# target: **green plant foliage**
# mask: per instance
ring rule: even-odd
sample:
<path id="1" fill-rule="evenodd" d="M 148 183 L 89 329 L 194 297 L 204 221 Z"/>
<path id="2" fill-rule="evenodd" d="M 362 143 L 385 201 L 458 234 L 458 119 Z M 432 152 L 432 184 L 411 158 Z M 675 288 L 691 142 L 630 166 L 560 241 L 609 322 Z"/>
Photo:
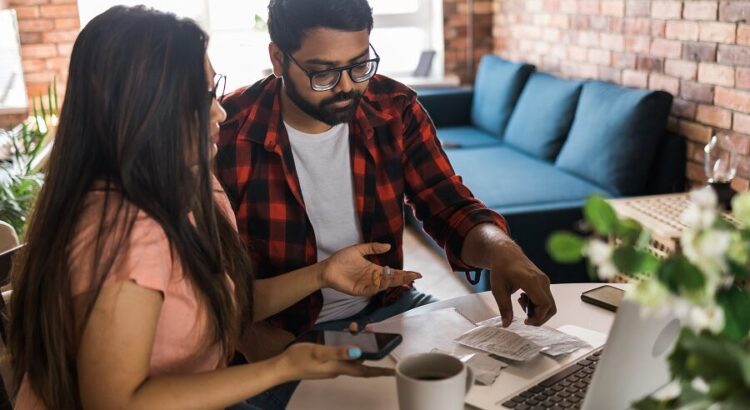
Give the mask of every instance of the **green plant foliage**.
<path id="1" fill-rule="evenodd" d="M 36 196 L 43 183 L 44 177 L 40 169 L 40 164 L 42 156 L 51 134 L 50 129 L 56 121 L 59 110 L 55 80 L 48 87 L 48 95 L 32 99 L 32 116 L 23 123 L 10 130 L 0 130 L 0 144 L 7 146 L 10 155 L 6 158 L 0 158 L 0 220 L 7 222 L 13 226 L 20 238 L 23 236 L 25 223 Z"/>
<path id="2" fill-rule="evenodd" d="M 673 293 L 678 294 L 682 291 L 688 292 L 697 290 L 705 284 L 705 279 L 704 275 L 699 269 L 683 256 L 677 255 L 663 263 L 657 274 L 658 279 L 670 289 Z"/>
<path id="3" fill-rule="evenodd" d="M 629 276 L 634 276 L 638 274 L 652 274 L 656 272 L 660 265 L 660 261 L 649 252 L 630 247 L 620 247 L 613 252 L 612 259 L 619 271 Z"/>
<path id="4" fill-rule="evenodd" d="M 717 295 L 717 301 L 723 307 L 725 314 L 725 323 L 724 334 L 733 340 L 740 341 L 747 336 L 750 331 L 750 296 L 747 290 L 736 286 L 730 288 L 721 290 Z"/>
<path id="5" fill-rule="evenodd" d="M 606 201 L 602 196 L 594 195 L 588 199 L 584 208 L 584 214 L 586 218 L 592 225 L 595 231 L 601 235 L 610 235 L 615 233 L 619 226 L 619 221 L 614 210 Z"/>
<path id="6" fill-rule="evenodd" d="M 600 267 L 608 267 L 607 275 L 611 275 L 612 264 L 618 273 L 639 278 L 646 282 L 633 289 L 633 299 L 651 307 L 671 309 L 682 322 L 681 334 L 668 359 L 672 378 L 669 392 L 646 397 L 632 404 L 633 408 L 641 410 L 692 409 L 699 410 L 750 409 L 750 283 L 750 228 L 738 226 L 719 217 L 708 192 L 701 191 L 691 195 L 690 213 L 686 213 L 687 226 L 677 251 L 661 259 L 647 251 L 652 235 L 635 221 L 618 218 L 612 207 L 601 197 L 593 196 L 585 203 L 584 216 L 595 232 L 594 238 L 584 238 L 567 232 L 556 232 L 548 239 L 548 250 L 553 259 L 562 263 L 578 262 L 587 248 L 596 240 L 597 255 L 587 262 L 587 271 L 595 277 Z M 734 219 L 750 224 L 750 193 L 737 195 L 733 203 L 743 206 L 741 214 L 734 214 Z M 608 244 L 601 244 L 602 239 L 608 240 Z"/>
<path id="7" fill-rule="evenodd" d="M 585 240 L 577 235 L 566 232 L 556 232 L 552 234 L 547 243 L 547 250 L 553 258 L 555 260 L 562 263 L 578 263 L 583 257 L 582 251 L 585 244 Z"/>

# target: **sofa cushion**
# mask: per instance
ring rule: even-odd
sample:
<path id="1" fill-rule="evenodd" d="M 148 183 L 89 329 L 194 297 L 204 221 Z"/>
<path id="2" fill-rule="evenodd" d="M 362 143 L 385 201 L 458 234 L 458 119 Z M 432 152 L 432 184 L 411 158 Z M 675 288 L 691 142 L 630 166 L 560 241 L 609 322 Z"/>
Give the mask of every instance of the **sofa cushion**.
<path id="1" fill-rule="evenodd" d="M 656 148 L 665 131 L 667 119 L 671 108 L 672 96 L 664 91 L 652 91 L 626 88 L 598 81 L 591 81 L 584 84 L 571 130 L 567 139 L 556 161 L 557 166 L 571 173 L 587 179 L 621 196 L 643 193 L 647 183 L 646 178 L 653 160 Z"/>
<path id="2" fill-rule="evenodd" d="M 542 73 L 533 73 L 527 82 L 514 109 L 505 132 L 504 141 L 509 144 L 530 155 L 548 161 L 554 161 L 563 144 L 572 124 L 582 85 L 581 81 L 566 80 Z"/>
<path id="3" fill-rule="evenodd" d="M 484 202 L 488 207 L 502 211 L 514 208 L 542 207 L 560 203 L 568 205 L 572 203 L 581 204 L 591 194 L 597 191 L 609 197 L 609 193 L 592 183 L 561 170 L 550 163 L 544 162 L 520 152 L 509 146 L 498 146 L 472 149 L 448 150 L 447 154 L 456 172 L 462 177 L 465 184 L 477 198 Z"/>
<path id="4" fill-rule="evenodd" d="M 477 128 L 468 126 L 462 127 L 446 127 L 438 128 L 437 135 L 445 149 L 458 148 L 466 148 L 499 145 L 503 143 L 498 138 Z"/>
<path id="5" fill-rule="evenodd" d="M 471 116 L 473 124 L 484 131 L 500 138 L 503 134 L 505 128 L 520 94 L 530 74 L 534 69 L 532 65 L 513 63 L 492 55 L 485 55 L 479 65 L 475 82 Z"/>

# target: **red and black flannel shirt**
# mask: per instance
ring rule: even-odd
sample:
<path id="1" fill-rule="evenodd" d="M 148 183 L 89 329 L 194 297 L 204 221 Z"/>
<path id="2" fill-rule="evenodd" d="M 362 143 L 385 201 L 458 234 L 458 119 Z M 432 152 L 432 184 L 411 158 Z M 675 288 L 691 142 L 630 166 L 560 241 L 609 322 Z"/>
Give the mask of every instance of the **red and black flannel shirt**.
<path id="1" fill-rule="evenodd" d="M 500 215 L 489 210 L 475 198 L 454 172 L 436 136 L 435 128 L 411 89 L 386 77 L 376 75 L 370 82 L 353 119 L 349 122 L 352 171 L 357 214 L 365 242 L 381 242 L 393 245 L 388 253 L 371 257 L 374 263 L 399 268 L 403 266 L 402 236 L 404 227 L 404 205 L 407 200 L 430 235 L 445 249 L 452 267 L 458 270 L 474 269 L 460 260 L 463 241 L 468 232 L 479 223 L 494 223 L 506 230 L 506 223 Z M 287 133 L 281 117 L 280 100 L 282 81 L 271 76 L 251 86 L 239 89 L 225 97 L 222 103 L 227 112 L 227 120 L 222 124 L 216 159 L 218 175 L 234 207 L 241 237 L 247 244 L 256 267 L 256 278 L 276 276 L 317 262 L 315 233 L 307 216 Z M 318 291 L 270 319 L 270 323 L 298 334 L 312 327 L 322 308 L 322 294 Z M 392 288 L 376 296 L 375 303 L 388 304 L 397 299 L 405 288 Z"/>

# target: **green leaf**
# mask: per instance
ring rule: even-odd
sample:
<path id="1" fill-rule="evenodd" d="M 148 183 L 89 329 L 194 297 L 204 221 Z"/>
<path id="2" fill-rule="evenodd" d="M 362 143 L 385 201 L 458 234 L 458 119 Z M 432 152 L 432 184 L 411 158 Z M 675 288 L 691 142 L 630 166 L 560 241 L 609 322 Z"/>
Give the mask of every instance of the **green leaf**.
<path id="1" fill-rule="evenodd" d="M 652 274 L 657 271 L 661 262 L 655 256 L 648 252 L 637 250 L 631 247 L 624 246 L 618 248 L 613 252 L 612 259 L 619 271 L 630 276 L 637 274 Z"/>
<path id="2" fill-rule="evenodd" d="M 55 115 L 58 115 L 59 113 L 58 97 L 57 92 L 57 79 L 56 74 L 53 78 L 53 87 L 52 92 L 54 103 L 54 109 Z"/>
<path id="3" fill-rule="evenodd" d="M 615 226 L 615 235 L 625 244 L 631 246 L 635 246 L 642 241 L 645 233 L 645 242 L 647 246 L 651 234 L 648 234 L 638 222 L 629 218 L 628 219 L 620 220 Z"/>
<path id="4" fill-rule="evenodd" d="M 584 208 L 584 214 L 586 218 L 592 225 L 594 229 L 598 234 L 605 235 L 615 234 L 619 225 L 619 221 L 613 208 L 608 204 L 604 198 L 598 195 L 593 195 L 588 199 Z"/>
<path id="5" fill-rule="evenodd" d="M 42 122 L 44 122 L 46 120 L 47 116 L 47 112 L 45 108 L 44 101 L 44 97 L 42 96 L 41 95 L 38 99 L 42 117 Z M 41 133 L 41 129 L 39 128 L 38 129 Z"/>
<path id="6" fill-rule="evenodd" d="M 717 301 L 724 311 L 725 319 L 725 325 L 723 334 L 732 340 L 739 341 L 747 338 L 750 331 L 750 295 L 747 290 L 734 285 L 733 287 L 719 291 L 717 295 Z"/>
<path id="7" fill-rule="evenodd" d="M 733 230 L 736 228 L 731 223 L 723 219 L 724 218 L 717 217 L 714 222 L 713 228 L 717 229 L 722 230 Z"/>
<path id="8" fill-rule="evenodd" d="M 678 255 L 671 258 L 663 262 L 656 273 L 659 280 L 669 289 L 676 294 L 680 294 L 686 291 L 688 292 L 701 289 L 705 284 L 705 277 L 701 270 L 694 265 L 684 256 Z"/>
<path id="9" fill-rule="evenodd" d="M 554 260 L 561 263 L 578 263 L 583 257 L 582 252 L 586 242 L 585 240 L 577 235 L 567 232 L 558 231 L 553 233 L 548 240 L 547 245 L 547 250 Z"/>
<path id="10" fill-rule="evenodd" d="M 747 268 L 743 265 L 736 262 L 730 259 L 727 259 L 731 274 L 737 278 L 743 279 L 748 278 L 749 273 Z"/>
<path id="11" fill-rule="evenodd" d="M 738 390 L 746 392 L 750 386 L 750 356 L 744 346 L 719 335 L 714 335 L 705 331 L 698 335 L 683 331 L 674 350 L 682 350 L 687 357 L 683 373 L 678 373 L 683 380 L 691 380 L 696 377 L 701 377 L 710 385 L 718 382 L 720 384 L 729 383 L 731 386 L 716 386 L 715 394 L 731 395 L 730 390 Z"/>
<path id="12" fill-rule="evenodd" d="M 36 129 L 38 130 L 40 129 L 39 114 L 39 110 L 37 107 L 37 100 L 33 98 L 32 102 L 33 110 L 33 115 L 36 126 Z"/>

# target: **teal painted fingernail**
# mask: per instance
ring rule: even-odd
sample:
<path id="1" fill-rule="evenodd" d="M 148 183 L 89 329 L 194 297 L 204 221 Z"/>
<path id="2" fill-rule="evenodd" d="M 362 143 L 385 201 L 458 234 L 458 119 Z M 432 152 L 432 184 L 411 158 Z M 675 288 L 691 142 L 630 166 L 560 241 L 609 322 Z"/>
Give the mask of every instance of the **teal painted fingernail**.
<path id="1" fill-rule="evenodd" d="M 356 347 L 353 347 L 348 350 L 348 354 L 350 358 L 355 359 L 361 357 L 362 353 L 361 349 Z"/>

